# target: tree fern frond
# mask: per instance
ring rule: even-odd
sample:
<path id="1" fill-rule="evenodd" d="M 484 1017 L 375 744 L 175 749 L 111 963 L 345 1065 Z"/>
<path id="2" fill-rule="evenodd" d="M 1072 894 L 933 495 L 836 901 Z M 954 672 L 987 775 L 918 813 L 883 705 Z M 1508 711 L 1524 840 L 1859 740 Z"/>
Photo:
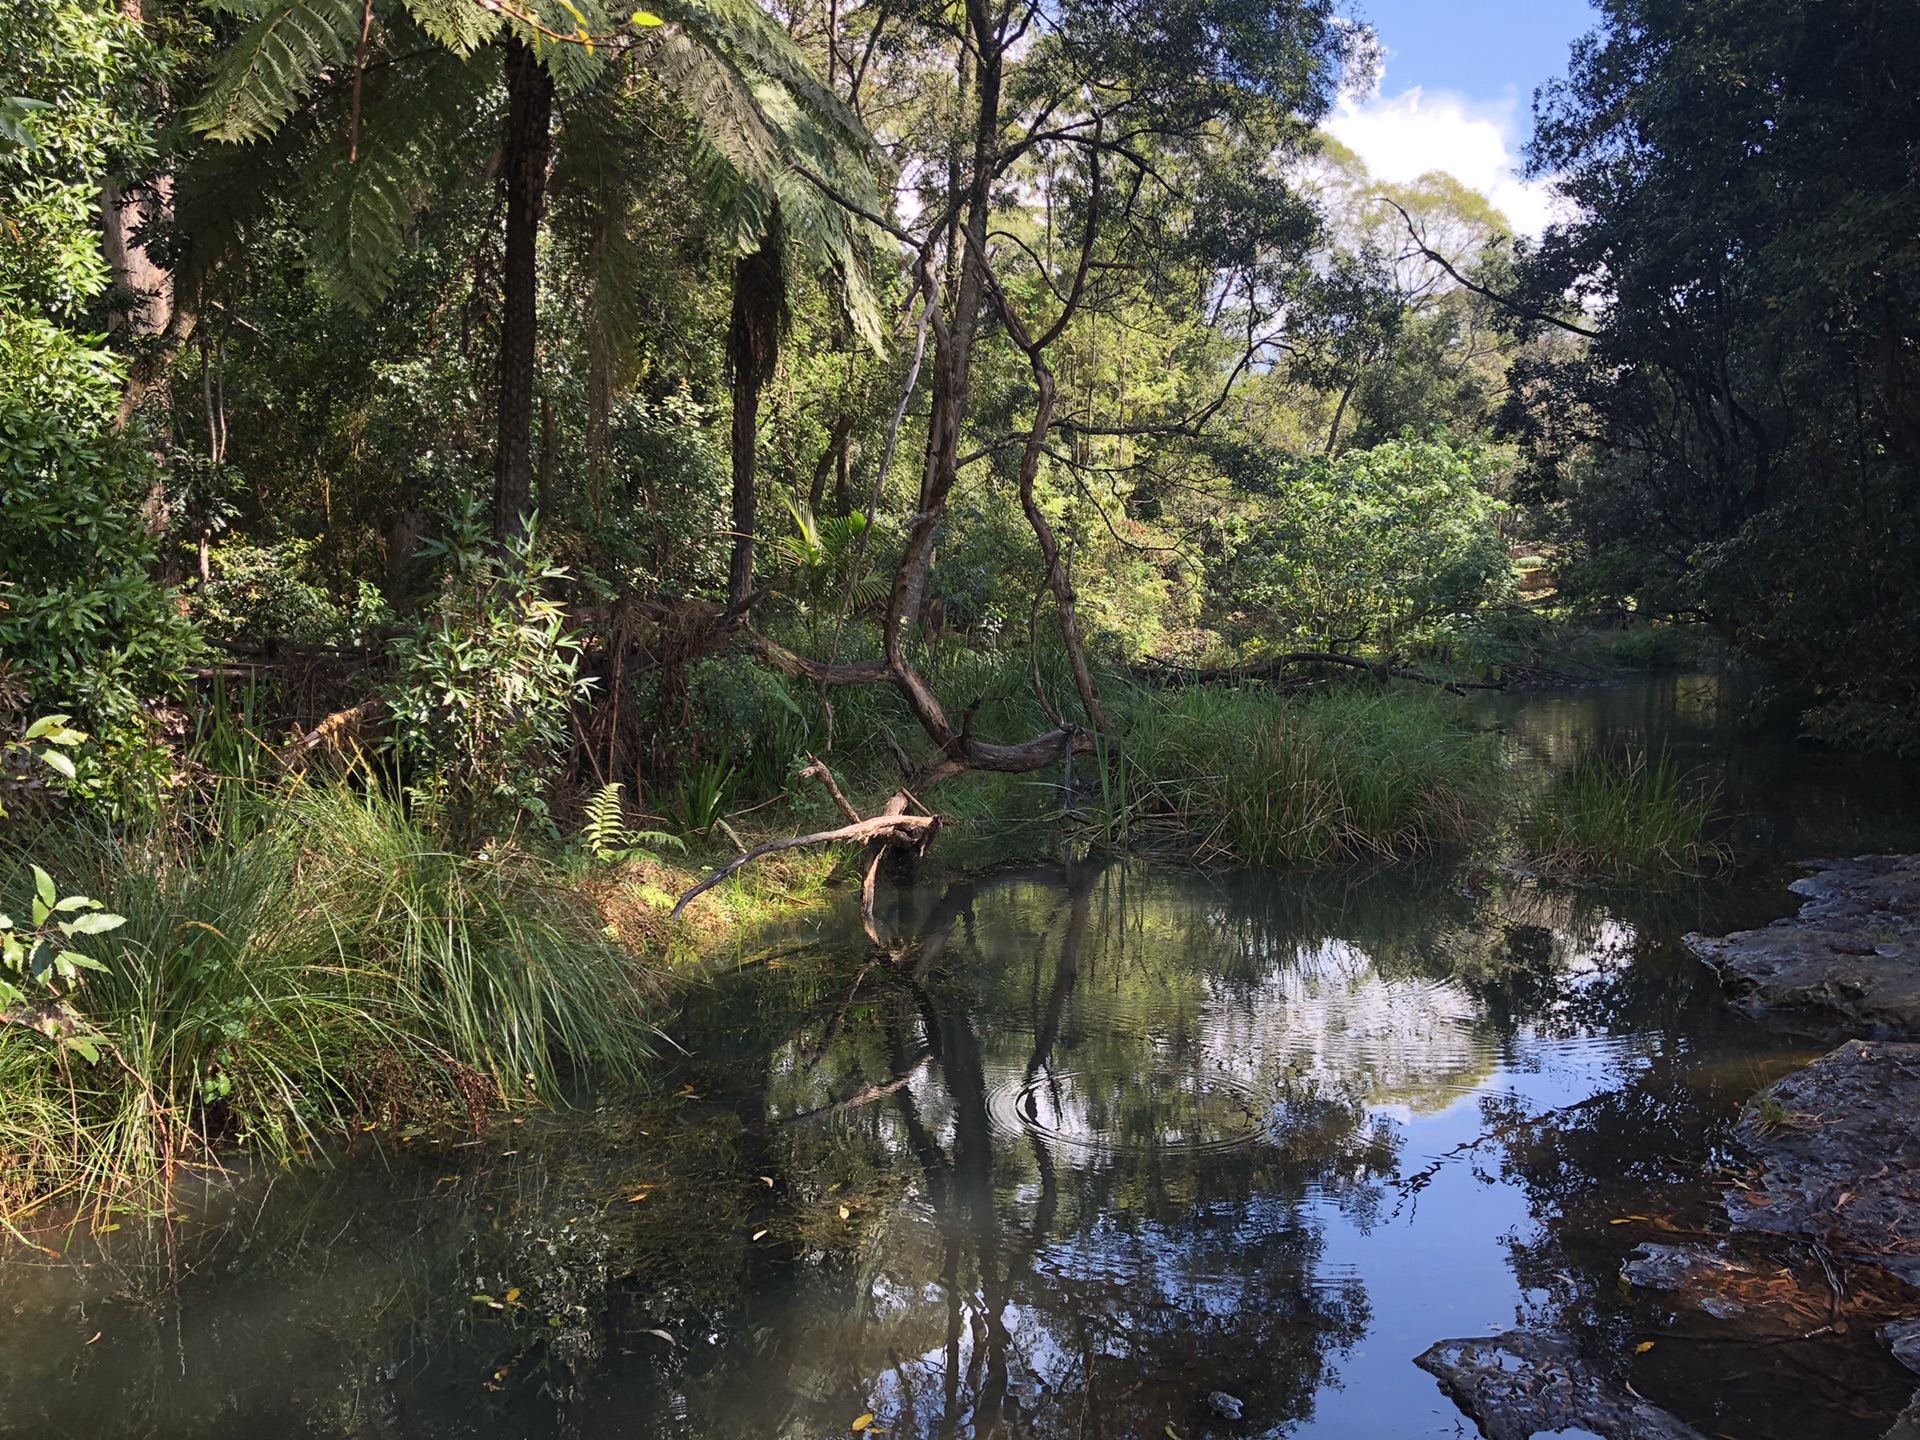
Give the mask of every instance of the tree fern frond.
<path id="1" fill-rule="evenodd" d="M 501 31 L 504 22 L 498 13 L 472 0 L 406 0 L 407 10 L 419 27 L 435 40 L 462 58 L 467 57 Z"/>
<path id="2" fill-rule="evenodd" d="M 381 89 L 365 106 L 361 148 L 356 161 L 334 150 L 313 180 L 313 229 L 308 243 L 313 284 L 326 297 L 365 311 L 383 297 L 406 250 L 412 221 L 432 195 L 436 176 L 452 143 L 473 120 L 479 92 L 492 79 L 492 67 L 478 59 L 465 60 L 438 46 L 384 75 Z"/>
<path id="3" fill-rule="evenodd" d="M 842 143 L 857 153 L 873 149 L 871 136 L 831 88 L 822 83 L 786 30 L 754 0 L 664 0 L 648 7 L 698 42 L 701 48 L 720 56 L 742 71 L 752 71 L 772 82 Z"/>
<path id="4" fill-rule="evenodd" d="M 329 69 L 350 59 L 358 42 L 362 7 L 353 0 L 279 0 L 227 50 L 216 70 L 211 85 L 192 116 L 194 127 L 215 140 L 244 143 L 273 132 L 319 84 Z"/>

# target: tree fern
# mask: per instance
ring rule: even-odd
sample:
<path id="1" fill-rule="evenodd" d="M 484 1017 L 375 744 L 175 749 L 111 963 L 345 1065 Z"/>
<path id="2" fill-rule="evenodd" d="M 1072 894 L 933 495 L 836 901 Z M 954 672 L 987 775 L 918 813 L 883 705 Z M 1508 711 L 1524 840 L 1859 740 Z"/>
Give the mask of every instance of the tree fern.
<path id="1" fill-rule="evenodd" d="M 325 79 L 330 68 L 351 60 L 359 36 L 363 9 L 355 0 L 279 0 L 225 52 L 216 70 L 213 82 L 193 114 L 195 127 L 215 140 L 245 144 L 274 132 Z"/>
<path id="2" fill-rule="evenodd" d="M 406 252 L 408 229 L 433 194 L 435 180 L 453 139 L 468 128 L 481 90 L 492 78 L 485 67 L 442 50 L 430 50 L 395 68 L 366 106 L 363 141 L 356 161 L 335 149 L 325 153 L 310 180 L 314 225 L 308 245 L 314 286 L 327 297 L 363 310 L 380 300 Z"/>

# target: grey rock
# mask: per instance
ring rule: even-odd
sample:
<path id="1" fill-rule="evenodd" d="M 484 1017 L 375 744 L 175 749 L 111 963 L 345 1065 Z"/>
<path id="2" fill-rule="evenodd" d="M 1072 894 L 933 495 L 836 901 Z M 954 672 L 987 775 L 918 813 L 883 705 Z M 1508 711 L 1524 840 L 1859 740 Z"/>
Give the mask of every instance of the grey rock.
<path id="1" fill-rule="evenodd" d="M 1920 1033 L 1920 856 L 1892 855 L 1804 862 L 1815 872 L 1788 887 L 1808 899 L 1795 918 L 1720 937 L 1691 934 L 1684 938 L 1692 951 L 1757 1008 L 1815 1008 L 1885 1032 Z"/>
<path id="2" fill-rule="evenodd" d="M 1680 1293 L 1714 1318 L 1729 1319 L 1744 1313 L 1746 1307 L 1731 1296 L 1710 1292 L 1716 1282 L 1754 1278 L 1758 1274 L 1752 1267 L 1701 1246 L 1677 1246 L 1644 1242 L 1621 1267 L 1621 1278 L 1630 1284 L 1644 1288 Z"/>
<path id="3" fill-rule="evenodd" d="M 1241 1420 L 1244 1414 L 1244 1405 L 1242 1401 L 1222 1391 L 1214 1391 L 1207 1395 L 1206 1400 L 1209 1407 L 1219 1417 L 1230 1420 Z"/>
<path id="4" fill-rule="evenodd" d="M 1882 1440 L 1920 1440 L 1920 1392 L 1916 1392 L 1915 1396 L 1903 1412 L 1895 1420 L 1891 1428 L 1882 1435 Z"/>
<path id="5" fill-rule="evenodd" d="M 1895 1359 L 1911 1370 L 1920 1371 L 1920 1320 L 1893 1321 L 1882 1328 L 1881 1335 L 1887 1341 Z"/>
<path id="6" fill-rule="evenodd" d="M 1497 1336 L 1440 1341 L 1414 1362 L 1435 1376 L 1461 1409 L 1477 1421 L 1487 1440 L 1530 1440 L 1539 1434 L 1588 1435 L 1604 1440 L 1703 1440 L 1698 1431 L 1597 1373 L 1581 1356 L 1572 1339 L 1551 1333 L 1512 1331 Z"/>
<path id="7" fill-rule="evenodd" d="M 1729 1192 L 1723 1203 L 1736 1228 L 1817 1240 L 1858 1254 L 1911 1284 L 1920 1285 L 1920 1125 L 1920 1043 L 1851 1041 L 1769 1088 L 1747 1103 L 1736 1132 L 1766 1166 L 1759 1189 Z"/>

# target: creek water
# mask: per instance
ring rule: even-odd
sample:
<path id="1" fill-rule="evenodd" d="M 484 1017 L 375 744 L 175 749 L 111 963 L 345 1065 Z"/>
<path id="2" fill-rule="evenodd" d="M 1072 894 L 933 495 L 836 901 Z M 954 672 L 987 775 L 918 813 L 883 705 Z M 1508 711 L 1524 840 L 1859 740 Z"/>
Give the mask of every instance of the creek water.
<path id="1" fill-rule="evenodd" d="M 1749 1094 L 1833 1043 L 1816 1025 L 1743 1015 L 1679 941 L 1688 929 L 1728 930 L 1792 912 L 1792 858 L 1920 846 L 1920 779 L 1912 769 L 1822 752 L 1738 725 L 1724 679 L 1684 676 L 1481 704 L 1534 766 L 1558 765 L 1582 747 L 1655 747 L 1717 783 L 1742 864 L 1731 876 L 1664 892 L 1548 886 L 1475 858 L 1297 874 L 1194 874 L 1135 862 L 1015 864 L 886 891 L 871 937 L 848 906 L 780 926 L 685 1006 L 660 1094 L 462 1137 L 373 1138 L 314 1172 L 204 1178 L 182 1187 L 172 1219 L 53 1239 L 58 1257 L 12 1248 L 0 1265 L 0 1433 L 45 1436 L 365 1435 L 803 1437 L 880 1430 L 897 1437 L 1458 1436 L 1474 1430 L 1412 1359 L 1434 1341 L 1531 1325 L 1574 1334 L 1600 1366 L 1712 1436 L 1878 1437 L 1914 1389 L 1873 1331 L 1823 1298 L 1813 1322 L 1756 1309 L 1723 1320 L 1617 1278 L 1635 1245 L 1724 1229 L 1716 1197 L 1747 1170 L 1730 1125 Z M 1813 1259 L 1780 1250 L 1782 1274 Z"/>

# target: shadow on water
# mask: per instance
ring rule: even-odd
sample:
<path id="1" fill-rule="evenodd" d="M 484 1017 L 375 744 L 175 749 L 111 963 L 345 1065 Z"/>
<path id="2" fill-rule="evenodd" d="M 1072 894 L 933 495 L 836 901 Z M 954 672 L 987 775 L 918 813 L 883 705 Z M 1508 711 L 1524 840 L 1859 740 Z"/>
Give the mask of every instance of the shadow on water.
<path id="1" fill-rule="evenodd" d="M 230 1434 L 721 1437 L 845 1435 L 862 1416 L 895 1437 L 1441 1436 L 1471 1431 L 1412 1358 L 1435 1340 L 1530 1324 L 1574 1332 L 1602 1365 L 1708 1433 L 1799 1440 L 1880 1435 L 1912 1389 L 1872 1332 L 1865 1279 L 1830 1296 L 1810 1254 L 1769 1257 L 1808 1307 L 1716 1318 L 1617 1281 L 1634 1245 L 1722 1229 L 1714 1197 L 1747 1164 L 1729 1137 L 1741 1101 L 1831 1041 L 1734 1012 L 1678 936 L 1756 922 L 1789 909 L 1774 870 L 1656 896 L 1555 888 L 1472 866 L 1214 877 L 1084 863 L 1012 869 L 896 891 L 869 938 L 850 909 L 813 917 L 693 998 L 675 1033 L 688 1056 L 658 1097 L 500 1129 L 480 1145 L 417 1136 L 309 1176 L 233 1177 L 184 1200 L 185 1221 L 77 1242 L 72 1258 L 8 1259 L 0 1276 L 0 1433 L 172 1436 Z M 1767 861 L 1811 849 L 1915 843 L 1912 779 L 1730 731 L 1684 682 L 1502 703 L 1499 717 L 1525 748 L 1659 742 L 1690 763 L 1713 766 Z"/>

